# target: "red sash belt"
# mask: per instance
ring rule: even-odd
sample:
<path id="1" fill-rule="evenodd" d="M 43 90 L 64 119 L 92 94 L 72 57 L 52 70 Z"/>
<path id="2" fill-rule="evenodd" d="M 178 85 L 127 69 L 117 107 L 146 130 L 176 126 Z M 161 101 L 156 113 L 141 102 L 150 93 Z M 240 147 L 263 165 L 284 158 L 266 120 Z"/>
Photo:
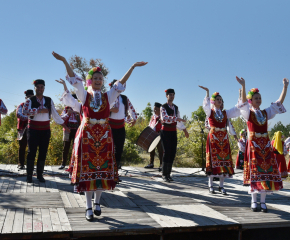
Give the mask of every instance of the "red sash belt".
<path id="1" fill-rule="evenodd" d="M 28 124 L 28 128 L 38 130 L 49 130 L 50 128 L 50 121 L 37 121 L 29 120 Z"/>
<path id="2" fill-rule="evenodd" d="M 111 128 L 114 129 L 119 129 L 124 127 L 125 126 L 125 122 L 124 119 L 113 119 L 109 118 L 109 123 Z"/>
<path id="3" fill-rule="evenodd" d="M 176 123 L 174 124 L 170 124 L 162 125 L 162 128 L 161 129 L 165 131 L 176 131 Z"/>

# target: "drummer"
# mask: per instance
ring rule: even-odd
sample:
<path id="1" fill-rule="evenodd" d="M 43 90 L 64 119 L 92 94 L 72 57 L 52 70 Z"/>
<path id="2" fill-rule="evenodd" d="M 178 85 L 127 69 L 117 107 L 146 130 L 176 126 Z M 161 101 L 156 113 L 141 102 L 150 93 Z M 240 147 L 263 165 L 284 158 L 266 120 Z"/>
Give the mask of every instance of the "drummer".
<path id="1" fill-rule="evenodd" d="M 173 162 L 175 158 L 177 145 L 177 134 L 176 129 L 183 130 L 186 138 L 190 137 L 183 122 L 187 122 L 184 119 L 180 118 L 180 113 L 177 106 L 173 102 L 175 96 L 175 92 L 173 88 L 165 90 L 167 101 L 165 104 L 163 104 L 160 110 L 161 114 L 162 127 L 160 132 L 161 134 L 161 139 L 163 144 L 164 150 L 162 170 L 162 179 L 167 182 L 173 181 L 170 175 L 172 168 Z"/>
<path id="2" fill-rule="evenodd" d="M 121 167 L 121 158 L 123 151 L 125 140 L 125 121 L 128 123 L 130 127 L 134 126 L 136 122 L 137 118 L 137 113 L 136 113 L 134 108 L 127 96 L 120 94 L 119 96 L 110 110 L 110 114 L 109 123 L 112 130 L 113 139 L 115 147 L 115 154 L 116 162 L 119 170 Z M 117 80 L 115 78 L 109 85 L 111 89 L 117 81 Z"/>
<path id="3" fill-rule="evenodd" d="M 153 112 L 154 112 L 149 123 L 149 127 L 151 127 L 155 132 L 159 133 L 161 129 L 161 128 L 160 111 L 161 104 L 157 102 L 155 102 Z M 157 148 L 159 156 L 160 161 L 159 170 L 160 171 L 162 170 L 162 166 L 163 150 L 162 142 L 160 141 L 157 146 Z M 155 153 L 155 149 L 151 152 L 150 153 L 150 163 L 144 168 L 154 168 L 154 161 Z"/>

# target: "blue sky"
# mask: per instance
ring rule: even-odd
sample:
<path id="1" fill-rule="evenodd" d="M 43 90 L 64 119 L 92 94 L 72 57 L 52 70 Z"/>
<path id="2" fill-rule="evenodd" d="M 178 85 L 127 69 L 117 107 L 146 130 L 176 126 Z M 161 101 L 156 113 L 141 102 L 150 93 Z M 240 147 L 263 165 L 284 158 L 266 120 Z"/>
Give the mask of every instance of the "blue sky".
<path id="1" fill-rule="evenodd" d="M 224 0 L 198 1 L 191 0 L 185 1 L 160 0 L 132 1 L 126 0 L 96 1 L 53 0 L 47 1 L 0 1 L 1 41 L 0 56 L 0 96 L 10 110 L 24 100 L 24 90 L 34 87 L 30 84 L 34 79 L 41 78 L 47 81 L 45 94 L 58 102 L 56 95 L 62 94 L 62 87 L 53 80 L 65 77 L 65 69 L 61 62 L 55 60 L 51 54 L 53 50 L 68 58 L 76 54 L 85 58 L 101 58 L 110 71 L 107 79 L 121 78 L 131 65 L 137 61 L 149 61 L 147 66 L 135 69 L 127 85 L 126 93 L 139 113 L 145 108 L 148 102 L 152 104 L 156 101 L 163 103 L 166 101 L 164 90 L 168 88 L 174 88 L 176 92 L 175 104 L 179 106 L 181 114 L 190 116 L 202 103 L 205 93 L 198 85 L 208 86 L 211 93 L 218 91 L 224 99 L 226 109 L 233 107 L 237 102 L 239 84 L 235 81 L 235 76 L 245 77 L 247 90 L 253 87 L 259 87 L 263 100 L 262 109 L 267 107 L 279 98 L 283 86 L 282 81 L 283 77 L 290 78 L 289 46 L 289 13 L 290 1 L 248 1 Z M 284 105 L 288 111 L 271 121 L 271 126 L 278 121 L 288 124 L 290 111 L 289 96 L 287 96 Z"/>

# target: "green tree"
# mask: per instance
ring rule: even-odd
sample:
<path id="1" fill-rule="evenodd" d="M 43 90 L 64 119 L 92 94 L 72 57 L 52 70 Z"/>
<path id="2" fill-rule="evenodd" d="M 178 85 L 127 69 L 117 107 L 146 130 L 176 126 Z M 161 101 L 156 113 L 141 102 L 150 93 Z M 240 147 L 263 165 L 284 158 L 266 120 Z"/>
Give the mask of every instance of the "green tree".
<path id="1" fill-rule="evenodd" d="M 281 121 L 278 121 L 274 126 L 269 132 L 269 136 L 271 140 L 272 139 L 274 135 L 275 132 L 280 131 L 282 132 L 285 138 L 289 137 L 290 125 L 290 124 L 289 124 L 285 126 L 283 125 Z"/>
<path id="2" fill-rule="evenodd" d="M 71 57 L 70 56 L 69 63 L 71 67 L 75 72 L 79 73 L 83 80 L 85 85 L 85 82 L 86 76 L 89 70 L 94 67 L 100 67 L 105 78 L 107 78 L 109 71 L 108 69 L 101 60 L 102 59 L 91 59 L 88 64 L 86 59 L 76 55 Z M 102 87 L 102 92 L 106 92 L 105 82 L 107 82 L 104 79 L 104 84 Z"/>
<path id="3" fill-rule="evenodd" d="M 196 111 L 192 112 L 192 114 L 191 118 L 195 120 L 196 120 L 196 117 L 194 116 L 197 116 L 198 120 L 204 122 L 206 118 L 206 115 L 204 111 L 202 106 L 199 106 L 199 107 Z"/>
<path id="4" fill-rule="evenodd" d="M 149 122 L 153 113 L 152 114 L 152 110 L 150 102 L 149 102 L 146 107 L 142 112 L 145 119 L 145 121 Z"/>

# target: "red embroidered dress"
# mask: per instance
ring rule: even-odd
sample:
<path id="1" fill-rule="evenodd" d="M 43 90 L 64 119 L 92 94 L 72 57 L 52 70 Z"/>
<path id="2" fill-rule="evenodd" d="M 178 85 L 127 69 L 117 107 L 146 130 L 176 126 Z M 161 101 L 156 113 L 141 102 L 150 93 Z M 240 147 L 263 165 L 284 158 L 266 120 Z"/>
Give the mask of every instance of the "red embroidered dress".
<path id="1" fill-rule="evenodd" d="M 77 186 L 77 192 L 85 191 L 106 190 L 110 190 L 114 188 L 118 179 L 118 175 L 116 163 L 114 157 L 114 148 L 111 129 L 108 120 L 110 112 L 110 106 L 116 99 L 122 90 L 123 87 L 118 81 L 111 90 L 106 93 L 101 93 L 98 91 L 92 91 L 88 92 L 84 90 L 81 79 L 77 76 L 71 78 L 67 77 L 67 79 L 74 87 L 78 89 L 77 94 L 78 98 L 82 103 L 83 119 L 76 135 L 73 154 L 70 165 L 68 170 L 71 174 L 71 182 Z"/>
<path id="2" fill-rule="evenodd" d="M 228 177 L 233 176 L 234 172 L 231 153 L 229 140 L 227 130 L 227 119 L 229 118 L 238 117 L 240 114 L 239 108 L 235 107 L 229 110 L 225 110 L 223 111 L 214 109 L 214 106 L 211 110 L 210 103 L 210 99 L 206 97 L 203 103 L 203 107 L 208 119 L 208 122 L 210 127 L 210 131 L 208 135 L 206 147 L 206 174 L 217 177 L 221 175 Z"/>
<path id="3" fill-rule="evenodd" d="M 273 147 L 274 143 L 274 139 L 273 141 L 272 139 L 271 144 L 273 148 L 274 155 L 276 158 L 279 169 L 280 174 L 281 172 L 281 177 L 282 179 L 286 179 L 288 176 L 286 161 L 284 154 L 286 155 L 287 153 L 287 151 L 285 147 L 284 141 L 282 141 L 283 154 L 281 154 Z"/>
<path id="4" fill-rule="evenodd" d="M 239 106 L 242 115 L 247 121 L 249 136 L 246 146 L 244 162 L 244 185 L 250 186 L 249 193 L 258 192 L 270 192 L 279 190 L 283 188 L 283 184 L 276 159 L 274 155 L 270 140 L 267 131 L 267 124 L 268 120 L 273 118 L 278 113 L 283 113 L 287 111 L 279 101 L 272 103 L 271 107 L 261 111 L 257 109 L 250 108 L 250 105 L 246 102 Z"/>

